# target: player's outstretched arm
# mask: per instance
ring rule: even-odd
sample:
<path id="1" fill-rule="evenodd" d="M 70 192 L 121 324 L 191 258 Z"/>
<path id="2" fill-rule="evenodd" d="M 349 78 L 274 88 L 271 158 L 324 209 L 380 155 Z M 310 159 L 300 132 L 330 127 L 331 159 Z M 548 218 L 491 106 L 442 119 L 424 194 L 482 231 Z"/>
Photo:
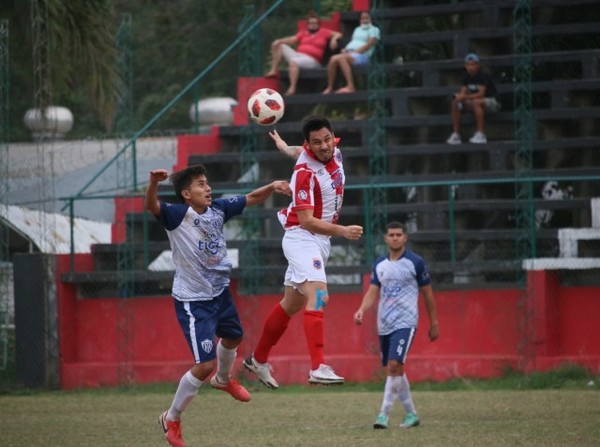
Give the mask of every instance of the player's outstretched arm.
<path id="1" fill-rule="evenodd" d="M 247 194 L 246 195 L 246 206 L 251 206 L 256 204 L 261 203 L 269 197 L 274 193 L 279 193 L 284 195 L 291 196 L 291 190 L 289 186 L 289 182 L 284 180 L 278 180 L 259 188 Z"/>
<path id="2" fill-rule="evenodd" d="M 288 146 L 284 140 L 280 136 L 276 130 L 271 131 L 273 132 L 269 132 L 269 136 L 273 139 L 279 151 L 294 160 L 297 160 L 303 149 L 303 146 Z"/>
<path id="3" fill-rule="evenodd" d="M 145 200 L 145 207 L 151 214 L 156 215 L 160 215 L 160 203 L 158 197 L 158 184 L 168 178 L 168 172 L 163 169 L 158 169 L 154 170 L 151 170 L 149 176 L 149 184 L 146 191 Z"/>
<path id="4" fill-rule="evenodd" d="M 329 236 L 343 237 L 350 240 L 359 240 L 363 233 L 363 229 L 361 226 L 355 225 L 344 226 L 327 222 L 315 217 L 314 218 L 313 209 L 307 209 L 305 210 L 298 210 L 297 213 L 300 225 L 304 229 L 314 233 Z"/>
<path id="5" fill-rule="evenodd" d="M 363 297 L 362 302 L 359 308 L 354 315 L 354 321 L 357 325 L 361 325 L 363 321 L 364 313 L 374 305 L 377 300 L 379 296 L 379 287 L 373 284 L 370 284 L 368 289 Z"/>

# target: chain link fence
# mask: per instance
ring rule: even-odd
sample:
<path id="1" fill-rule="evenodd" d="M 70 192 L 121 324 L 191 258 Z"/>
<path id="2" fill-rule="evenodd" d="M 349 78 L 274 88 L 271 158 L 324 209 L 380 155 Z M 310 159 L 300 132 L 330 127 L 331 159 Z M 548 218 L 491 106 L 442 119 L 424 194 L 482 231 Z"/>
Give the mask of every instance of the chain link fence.
<path id="1" fill-rule="evenodd" d="M 515 289 L 524 270 L 556 270 L 560 285 L 599 287 L 600 251 L 599 100 L 598 87 L 600 44 L 596 26 L 600 21 L 600 8 L 596 2 L 577 1 L 577 7 L 561 3 L 534 6 L 532 25 L 532 105 L 534 116 L 531 176 L 518 179 L 532 186 L 532 199 L 523 204 L 516 201 L 517 180 L 511 177 L 519 167 L 515 151 L 514 95 L 515 81 L 510 2 L 491 2 L 488 10 L 482 2 L 429 2 L 437 12 L 425 16 L 412 7 L 391 20 L 375 16 L 383 31 L 388 85 L 402 92 L 391 94 L 387 150 L 388 183 L 372 185 L 367 180 L 369 156 L 363 145 L 364 135 L 344 126 L 342 117 L 357 117 L 365 102 L 296 100 L 288 115 L 302 119 L 305 108 L 338 118 L 348 178 L 341 223 L 369 226 L 371 215 L 382 210 L 369 209 L 369 187 L 385 190 L 387 219 L 406 223 L 410 248 L 424 257 L 430 267 L 435 290 L 456 291 L 466 301 L 469 290 Z M 123 138 L 10 144 L 7 150 L 8 166 L 6 206 L 1 207 L 2 221 L 10 227 L 10 254 L 33 252 L 70 254 L 69 270 L 58 281 L 76 288 L 79 299 L 132 298 L 169 296 L 174 271 L 165 230 L 143 210 L 143 193 L 149 169 L 181 167 L 194 162 L 206 163 L 215 196 L 248 192 L 252 186 L 290 175 L 292 163 L 273 156 L 272 143 L 264 133 L 258 136 L 258 149 L 252 152 L 257 170 L 252 184 L 242 169 L 239 129 L 223 126 L 219 153 L 190 156 L 178 152 L 177 136 L 185 133 L 209 134 L 211 124 L 197 122 L 194 129 L 154 132 L 147 130 L 119 157 L 133 169 L 123 181 L 119 165 L 112 163 L 123 148 Z M 281 294 L 285 261 L 280 245 L 283 231 L 274 213 L 287 205 L 287 199 L 275 196 L 247 217 L 226 224 L 229 254 L 234 263 L 233 275 L 241 292 L 255 299 L 261 294 Z M 449 97 L 459 84 L 465 51 L 478 51 L 484 68 L 497 82 L 502 110 L 485 124 L 490 144 L 477 147 L 467 144 L 451 149 L 443 143 L 450 129 Z M 357 243 L 334 239 L 328 268 L 331 293 L 360 292 L 364 275 L 370 273 L 370 253 L 384 254 L 382 233 L 367 234 Z M 3 288 L 0 304 L 0 345 L 3 371 L 14 371 L 14 301 L 12 288 Z M 131 309 L 123 305 L 119 311 L 119 350 L 125 382 L 130 375 Z M 198 120 L 198 111 L 189 108 L 209 92 L 189 91 L 166 117 L 184 128 L 183 120 Z M 269 35 L 285 35 L 291 20 L 301 18 L 300 9 L 294 9 L 294 19 L 284 13 L 267 28 Z M 531 238 L 532 254 L 524 260 L 516 245 L 523 236 Z M 516 209 L 528 209 L 530 226 L 524 229 L 516 222 Z M 300 129 L 281 126 L 290 143 L 301 142 Z M 13 284 L 9 265 L 0 264 L 2 284 Z M 173 200 L 169 185 L 160 190 L 161 199 Z M 487 20 L 493 21 L 486 33 L 474 30 Z M 462 11 L 448 13 L 452 5 Z M 79 255 L 90 254 L 84 263 Z"/>
<path id="2" fill-rule="evenodd" d="M 517 204 L 510 194 L 503 198 L 476 199 L 470 194 L 483 195 L 485 190 L 515 189 L 514 179 L 496 179 L 481 183 L 476 180 L 458 180 L 451 184 L 405 183 L 382 185 L 376 187 L 408 193 L 400 202 L 389 202 L 388 219 L 404 222 L 409 234 L 409 247 L 429 261 L 436 288 L 481 288 L 514 286 L 516 275 L 524 267 L 515 243 L 523 231 L 535 238 L 533 258 L 546 259 L 547 269 L 572 270 L 570 283 L 576 283 L 576 270 L 590 269 L 590 261 L 596 261 L 600 215 L 600 191 L 597 182 L 600 176 L 596 175 L 588 178 L 575 177 L 558 179 L 529 178 L 539 195 L 530 202 L 532 228 L 517 228 L 514 220 Z M 80 284 L 82 297 L 118 296 L 115 274 L 120 270 L 117 259 L 121 243 L 113 241 L 115 237 L 123 242 L 126 231 L 134 231 L 135 238 L 126 242 L 134 252 L 132 269 L 136 275 L 134 296 L 148 296 L 169 294 L 173 266 L 166 232 L 154 218 L 143 211 L 143 194 L 133 194 L 122 197 L 104 196 L 74 201 L 72 213 L 79 216 L 79 209 L 98 209 L 103 201 L 114 201 L 116 205 L 115 220 L 111 222 L 88 222 L 88 226 L 78 225 L 71 247 L 62 247 L 81 253 L 80 247 L 89 247 L 94 261 L 94 271 L 77 278 L 78 268 L 73 264 L 73 281 L 87 280 Z M 276 212 L 286 206 L 285 199 L 274 198 L 260 207 L 251 218 L 259 221 L 255 234 L 244 233 L 245 218 L 235 219 L 226 226 L 229 254 L 234 264 L 233 277 L 243 281 L 242 270 L 249 269 L 258 277 L 259 293 L 280 292 L 285 263 L 280 244 L 283 231 L 276 219 Z M 362 276 L 370 270 L 366 240 L 375 241 L 377 254 L 385 254 L 381 230 L 380 234 L 366 234 L 362 241 L 354 243 L 334 238 L 329 267 L 332 285 L 360 287 Z M 367 219 L 372 212 L 362 200 L 347 205 L 348 213 L 342 213 L 341 224 L 359 224 L 367 227 Z M 258 241 L 260 264 L 244 266 L 238 261 L 245 256 L 244 250 L 254 241 Z M 371 184 L 347 186 L 350 196 L 367 194 Z M 247 188 L 225 191 L 214 189 L 215 197 L 247 193 Z M 167 201 L 175 199 L 169 185 L 161 189 L 161 198 Z M 586 183 L 591 183 L 592 197 L 580 194 Z M 68 220 L 64 220 L 64 232 L 69 231 Z M 467 189 L 470 196 L 460 198 Z M 565 190 L 560 184 L 570 185 Z"/>

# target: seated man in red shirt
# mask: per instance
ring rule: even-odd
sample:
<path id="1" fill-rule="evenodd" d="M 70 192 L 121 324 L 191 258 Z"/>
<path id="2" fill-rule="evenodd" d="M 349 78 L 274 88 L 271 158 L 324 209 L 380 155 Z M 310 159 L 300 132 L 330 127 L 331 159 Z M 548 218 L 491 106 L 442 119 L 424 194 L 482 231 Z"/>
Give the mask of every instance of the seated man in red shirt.
<path id="1" fill-rule="evenodd" d="M 295 95 L 300 68 L 316 68 L 321 66 L 327 44 L 329 43 L 331 49 L 334 50 L 338 47 L 338 40 L 342 37 L 342 33 L 325 28 L 320 27 L 320 20 L 316 14 L 310 13 L 307 20 L 307 29 L 300 31 L 294 35 L 274 40 L 271 45 L 272 58 L 271 67 L 265 76 L 268 77 L 275 77 L 278 73 L 278 67 L 283 58 L 288 62 L 289 68 L 289 87 L 284 95 Z M 296 50 L 291 47 L 297 44 Z"/>

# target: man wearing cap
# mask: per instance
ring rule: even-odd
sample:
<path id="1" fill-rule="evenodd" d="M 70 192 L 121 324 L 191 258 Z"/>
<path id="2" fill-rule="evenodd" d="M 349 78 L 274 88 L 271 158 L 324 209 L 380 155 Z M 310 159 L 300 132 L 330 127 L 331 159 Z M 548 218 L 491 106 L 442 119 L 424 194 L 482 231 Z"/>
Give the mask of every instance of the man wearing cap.
<path id="1" fill-rule="evenodd" d="M 481 70 L 479 57 L 474 53 L 468 53 L 465 58 L 465 72 L 462 79 L 462 86 L 459 92 L 454 95 L 451 112 L 452 120 L 453 132 L 447 140 L 448 144 L 456 145 L 462 143 L 461 137 L 459 133 L 460 127 L 461 115 L 464 110 L 472 111 L 475 117 L 476 127 L 476 131 L 469 141 L 476 144 L 484 144 L 488 142 L 484 130 L 484 124 L 485 112 L 496 112 L 500 109 L 500 105 L 496 98 L 497 91 L 492 78 Z"/>

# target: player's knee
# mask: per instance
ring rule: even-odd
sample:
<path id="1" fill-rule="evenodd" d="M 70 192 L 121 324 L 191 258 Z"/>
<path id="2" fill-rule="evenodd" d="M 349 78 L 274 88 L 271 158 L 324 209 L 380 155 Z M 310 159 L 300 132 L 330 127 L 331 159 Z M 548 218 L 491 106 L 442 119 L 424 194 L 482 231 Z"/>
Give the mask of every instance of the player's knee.
<path id="1" fill-rule="evenodd" d="M 298 293 L 292 293 L 287 293 L 284 297 L 280 302 L 281 307 L 288 316 L 291 316 L 295 314 L 306 306 L 306 297 Z"/>
<path id="2" fill-rule="evenodd" d="M 316 303 L 311 303 L 307 304 L 306 309 L 308 311 L 324 311 L 327 303 L 321 302 L 314 302 Z"/>
<path id="3" fill-rule="evenodd" d="M 306 310 L 313 311 L 324 311 L 328 303 L 329 299 L 328 295 L 321 295 L 317 294 L 316 299 L 313 301 L 309 301 L 306 306 Z"/>
<path id="4" fill-rule="evenodd" d="M 312 310 L 319 311 L 323 311 L 327 305 L 329 300 L 329 298 L 328 291 L 325 289 L 317 288 L 316 293 L 316 298 L 314 304 L 314 309 Z"/>
<path id="5" fill-rule="evenodd" d="M 234 349 L 238 347 L 241 343 L 243 339 L 243 335 L 238 338 L 233 339 L 227 338 L 223 338 L 222 337 L 221 342 L 223 346 L 224 347 L 228 349 Z"/>
<path id="6" fill-rule="evenodd" d="M 215 369 L 217 364 L 215 359 L 195 364 L 190 371 L 195 378 L 199 380 L 203 381 L 211 375 Z"/>
<path id="7" fill-rule="evenodd" d="M 283 304 L 282 302 L 282 307 L 285 313 L 289 316 L 291 316 L 295 314 L 301 310 L 305 307 L 305 303 L 303 302 L 293 302 L 291 303 L 287 303 Z"/>
<path id="8" fill-rule="evenodd" d="M 388 375 L 393 376 L 399 376 L 404 374 L 404 371 L 403 364 L 395 360 L 390 360 L 388 363 L 387 367 L 388 371 Z"/>

